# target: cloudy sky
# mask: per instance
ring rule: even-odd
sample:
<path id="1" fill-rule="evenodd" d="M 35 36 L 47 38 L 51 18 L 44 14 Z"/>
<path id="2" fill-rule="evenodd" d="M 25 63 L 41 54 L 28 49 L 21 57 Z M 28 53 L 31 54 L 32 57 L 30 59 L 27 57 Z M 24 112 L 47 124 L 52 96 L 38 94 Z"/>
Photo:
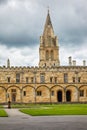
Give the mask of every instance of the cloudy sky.
<path id="1" fill-rule="evenodd" d="M 49 6 L 50 10 L 50 14 L 55 34 L 56 35 L 57 35 L 59 40 L 60 54 L 60 61 L 61 65 L 67 65 L 68 63 L 68 56 L 72 56 L 73 60 L 77 60 L 77 65 L 82 65 L 82 61 L 87 59 L 87 0 L 0 0 L 0 66 L 5 65 L 8 58 L 10 59 L 12 67 L 13 66 L 37 66 L 39 62 L 39 38 L 43 33 L 44 26 L 47 14 L 47 7 Z"/>

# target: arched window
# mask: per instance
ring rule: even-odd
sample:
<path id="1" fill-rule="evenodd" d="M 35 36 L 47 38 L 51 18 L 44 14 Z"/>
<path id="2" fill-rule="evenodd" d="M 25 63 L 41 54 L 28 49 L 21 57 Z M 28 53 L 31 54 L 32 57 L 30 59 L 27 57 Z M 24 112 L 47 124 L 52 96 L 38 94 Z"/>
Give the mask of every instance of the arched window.
<path id="1" fill-rule="evenodd" d="M 49 58 L 49 51 L 47 49 L 46 54 L 46 60 L 50 59 Z"/>
<path id="2" fill-rule="evenodd" d="M 52 49 L 51 51 L 51 60 L 55 59 L 54 58 L 54 54 Z"/>

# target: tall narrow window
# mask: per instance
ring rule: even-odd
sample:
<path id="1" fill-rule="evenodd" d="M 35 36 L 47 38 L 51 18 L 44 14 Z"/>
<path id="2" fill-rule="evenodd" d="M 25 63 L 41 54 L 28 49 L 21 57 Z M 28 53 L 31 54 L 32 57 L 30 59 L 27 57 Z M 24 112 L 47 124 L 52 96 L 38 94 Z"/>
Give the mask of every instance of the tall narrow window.
<path id="1" fill-rule="evenodd" d="M 54 82 L 57 83 L 57 77 L 54 77 Z"/>
<path id="2" fill-rule="evenodd" d="M 23 91 L 23 96 L 26 96 L 26 91 Z"/>
<path id="3" fill-rule="evenodd" d="M 78 83 L 80 83 L 81 79 L 81 77 L 78 77 Z"/>
<path id="4" fill-rule="evenodd" d="M 34 83 L 34 77 L 31 77 L 31 83 Z"/>
<path id="5" fill-rule="evenodd" d="M 54 82 L 53 81 L 53 77 L 50 77 L 50 83 Z"/>
<path id="6" fill-rule="evenodd" d="M 52 89 L 51 94 L 51 96 L 54 96 L 54 91 Z"/>
<path id="7" fill-rule="evenodd" d="M 29 81 L 29 78 L 27 76 L 26 78 L 26 83 L 30 82 Z"/>
<path id="8" fill-rule="evenodd" d="M 55 59 L 54 58 L 53 50 L 51 50 L 51 60 Z"/>
<path id="9" fill-rule="evenodd" d="M 49 51 L 47 49 L 46 54 L 46 60 L 50 59 L 49 58 Z"/>
<path id="10" fill-rule="evenodd" d="M 68 74 L 66 73 L 64 73 L 64 83 L 68 83 Z"/>
<path id="11" fill-rule="evenodd" d="M 16 83 L 20 83 L 20 74 L 18 72 L 16 75 Z"/>
<path id="12" fill-rule="evenodd" d="M 75 82 L 75 77 L 72 78 L 73 82 L 74 84 Z"/>
<path id="13" fill-rule="evenodd" d="M 40 74 L 40 82 L 43 83 L 45 82 L 45 74 Z"/>
<path id="14" fill-rule="evenodd" d="M 80 90 L 80 96 L 83 97 L 84 95 L 84 90 Z"/>
<path id="15" fill-rule="evenodd" d="M 7 77 L 7 82 L 10 83 L 10 77 Z"/>

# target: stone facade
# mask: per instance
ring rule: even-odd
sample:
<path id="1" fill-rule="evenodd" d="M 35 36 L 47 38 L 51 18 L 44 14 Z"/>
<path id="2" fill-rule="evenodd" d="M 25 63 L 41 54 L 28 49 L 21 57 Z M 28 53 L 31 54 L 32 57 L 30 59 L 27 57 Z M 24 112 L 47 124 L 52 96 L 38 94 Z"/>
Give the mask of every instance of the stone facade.
<path id="1" fill-rule="evenodd" d="M 49 13 L 49 10 L 47 16 L 43 34 L 40 38 L 40 43 L 39 54 L 40 58 L 38 67 L 16 67 L 10 66 L 10 61 L 8 58 L 7 62 L 7 66 L 0 67 L 0 103 L 5 103 L 9 101 L 13 102 L 22 103 L 39 103 L 46 102 L 50 103 L 65 102 L 87 102 L 87 67 L 85 63 L 85 61 L 83 61 L 83 66 L 76 66 L 76 62 L 74 60 L 73 63 L 71 57 L 69 57 L 69 65 L 67 66 L 62 66 L 60 65 L 59 56 L 59 49 L 57 36 L 54 35 L 54 33 Z"/>

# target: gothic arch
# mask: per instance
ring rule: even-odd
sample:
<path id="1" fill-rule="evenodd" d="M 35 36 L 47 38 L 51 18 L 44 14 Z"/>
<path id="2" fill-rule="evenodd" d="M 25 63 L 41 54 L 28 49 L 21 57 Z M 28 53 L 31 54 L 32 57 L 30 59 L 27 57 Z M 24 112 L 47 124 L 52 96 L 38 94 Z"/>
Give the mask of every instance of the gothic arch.
<path id="1" fill-rule="evenodd" d="M 7 101 L 11 100 L 9 101 L 13 102 L 20 102 L 21 100 L 21 91 L 20 87 L 15 85 L 12 85 L 8 87 L 7 90 L 7 96 L 8 94 Z"/>
<path id="2" fill-rule="evenodd" d="M 65 91 L 66 101 L 78 102 L 79 92 L 79 90 L 77 86 L 75 85 L 70 84 L 72 85 L 68 85 L 65 87 Z"/>
<path id="3" fill-rule="evenodd" d="M 50 88 L 51 92 L 51 102 L 63 102 L 64 100 L 64 87 L 60 85 L 55 85 Z"/>
<path id="4" fill-rule="evenodd" d="M 35 97 L 36 99 L 35 95 L 36 96 L 35 92 L 35 88 L 34 87 L 30 85 L 27 85 L 23 87 L 22 90 L 22 102 L 28 103 L 32 103 L 35 102 Z"/>
<path id="5" fill-rule="evenodd" d="M 36 90 L 37 92 L 37 89 L 41 87 L 45 87 L 50 90 L 51 89 L 47 86 L 45 85 L 41 85 L 37 87 Z"/>
<path id="6" fill-rule="evenodd" d="M 1 88 L 5 89 L 6 92 L 6 89 L 6 88 L 2 86 L 0 86 L 0 88 Z"/>
<path id="7" fill-rule="evenodd" d="M 81 85 L 79 88 L 79 101 L 82 102 L 86 101 L 87 103 L 87 85 Z"/>
<path id="8" fill-rule="evenodd" d="M 20 87 L 15 85 L 12 85 L 8 87 L 7 90 L 10 88 L 14 87 L 19 89 L 20 90 L 21 90 Z"/>
<path id="9" fill-rule="evenodd" d="M 65 91 L 68 87 L 75 87 L 78 91 L 78 87 L 74 85 L 70 84 L 72 85 L 68 85 L 65 87 Z"/>
<path id="10" fill-rule="evenodd" d="M 78 89 L 82 88 L 83 87 L 87 87 L 87 85 L 81 85 Z"/>
<path id="11" fill-rule="evenodd" d="M 55 85 L 53 86 L 49 89 L 53 89 L 55 87 L 59 87 L 63 89 L 64 91 L 64 87 L 60 85 Z"/>
<path id="12" fill-rule="evenodd" d="M 30 87 L 34 89 L 36 88 L 30 85 L 25 85 L 27 86 L 23 86 L 22 89 L 22 90 L 27 87 Z"/>
<path id="13" fill-rule="evenodd" d="M 49 87 L 48 87 L 45 85 L 41 85 L 37 87 L 36 90 L 36 101 L 39 102 L 50 102 L 50 91 Z M 39 92 L 40 94 L 41 95 L 38 94 Z"/>

